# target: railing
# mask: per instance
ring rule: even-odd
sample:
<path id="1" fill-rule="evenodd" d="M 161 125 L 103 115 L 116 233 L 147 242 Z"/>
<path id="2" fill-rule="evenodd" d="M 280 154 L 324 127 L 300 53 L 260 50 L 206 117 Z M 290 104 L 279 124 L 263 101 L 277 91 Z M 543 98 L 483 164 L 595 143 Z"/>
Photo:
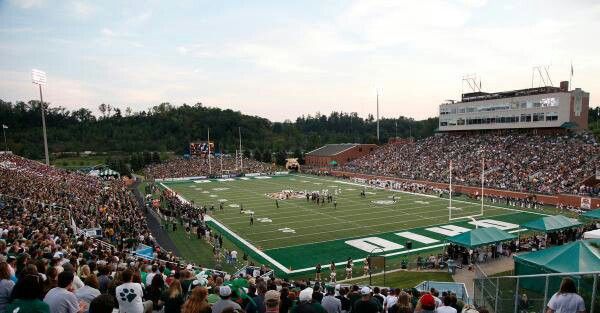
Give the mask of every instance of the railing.
<path id="1" fill-rule="evenodd" d="M 549 300 L 558 290 L 561 282 L 564 277 L 570 277 L 575 281 L 578 294 L 583 297 L 587 312 L 592 313 L 600 313 L 600 294 L 599 287 L 600 271 L 593 272 L 583 272 L 561 273 L 492 277 L 485 276 L 474 278 L 474 290 L 473 301 L 476 307 L 486 307 L 490 312 L 499 313 L 518 313 L 533 312 L 544 313 Z"/>
<path id="2" fill-rule="evenodd" d="M 427 292 L 434 288 L 440 292 L 440 293 L 445 292 L 451 292 L 455 294 L 457 298 L 462 300 L 465 303 L 470 303 L 470 299 L 466 287 L 463 283 L 447 282 L 424 281 L 415 287 L 418 290 L 422 292 Z"/>

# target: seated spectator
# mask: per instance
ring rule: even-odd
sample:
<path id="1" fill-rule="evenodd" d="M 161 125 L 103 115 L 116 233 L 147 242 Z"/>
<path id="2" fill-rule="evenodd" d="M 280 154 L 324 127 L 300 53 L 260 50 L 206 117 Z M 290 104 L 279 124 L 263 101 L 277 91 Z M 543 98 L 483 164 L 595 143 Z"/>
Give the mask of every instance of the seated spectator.
<path id="1" fill-rule="evenodd" d="M 88 305 L 83 302 L 79 303 L 78 299 L 72 291 L 73 287 L 74 274 L 69 271 L 64 271 L 58 275 L 57 287 L 51 288 L 44 298 L 44 302 L 49 305 L 51 313 L 82 313 L 86 311 Z"/>
<path id="2" fill-rule="evenodd" d="M 210 306 L 207 301 L 208 291 L 205 287 L 196 287 L 193 288 L 190 296 L 184 304 L 182 308 L 182 313 L 212 313 L 212 310 Z"/>
<path id="3" fill-rule="evenodd" d="M 0 262 L 0 312 L 4 312 L 5 307 L 10 301 L 10 296 L 12 291 L 15 284 L 11 279 L 10 270 L 9 265 L 5 262 Z"/>
<path id="4" fill-rule="evenodd" d="M 212 307 L 212 313 L 222 313 L 226 309 L 231 308 L 235 311 L 242 312 L 241 306 L 237 303 L 231 300 L 232 292 L 230 286 L 219 286 L 219 292 L 220 300 L 215 303 Z"/>
<path id="5" fill-rule="evenodd" d="M 115 308 L 116 304 L 114 297 L 109 295 L 103 294 L 105 295 L 100 295 L 92 300 L 90 303 L 89 308 L 89 313 L 112 313 L 114 308 Z"/>
<path id="6" fill-rule="evenodd" d="M 16 284 L 13 289 L 11 297 L 12 298 L 10 303 L 6 305 L 6 312 L 17 313 L 50 313 L 50 308 L 48 304 L 40 300 L 43 295 L 43 284 L 39 275 L 26 274 Z"/>
<path id="7" fill-rule="evenodd" d="M 123 283 L 118 286 L 115 291 L 117 300 L 119 305 L 119 313 L 151 313 L 153 308 L 152 301 L 143 301 L 143 290 L 141 284 L 132 282 L 133 278 L 133 272 L 130 270 L 126 270 L 121 273 L 121 278 Z"/>
<path id="8" fill-rule="evenodd" d="M 90 274 L 86 276 L 84 283 L 85 285 L 75 291 L 75 295 L 77 296 L 78 300 L 86 302 L 88 305 L 94 299 L 100 295 L 98 279 L 94 274 Z"/>

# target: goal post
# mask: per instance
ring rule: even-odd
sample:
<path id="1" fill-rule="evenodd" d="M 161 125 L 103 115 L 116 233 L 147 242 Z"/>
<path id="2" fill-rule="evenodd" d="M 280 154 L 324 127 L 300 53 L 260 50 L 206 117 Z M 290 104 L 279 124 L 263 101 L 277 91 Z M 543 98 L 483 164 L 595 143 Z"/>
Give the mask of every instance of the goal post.
<path id="1" fill-rule="evenodd" d="M 481 184 L 480 197 L 481 201 L 480 206 L 480 212 L 473 214 L 466 214 L 464 215 L 460 214 L 462 211 L 462 209 L 458 207 L 454 207 L 452 199 L 453 194 L 452 181 L 452 176 L 453 164 L 450 160 L 449 167 L 449 182 L 448 219 L 450 221 L 458 220 L 471 219 L 476 217 L 480 217 L 484 215 L 484 193 L 485 171 L 485 161 L 483 157 L 481 163 Z"/>

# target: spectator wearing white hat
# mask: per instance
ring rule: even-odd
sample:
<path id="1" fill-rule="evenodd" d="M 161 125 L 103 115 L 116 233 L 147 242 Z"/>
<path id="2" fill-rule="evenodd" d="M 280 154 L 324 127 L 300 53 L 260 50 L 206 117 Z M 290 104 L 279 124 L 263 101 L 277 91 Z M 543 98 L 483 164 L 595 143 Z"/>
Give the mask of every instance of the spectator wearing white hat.
<path id="1" fill-rule="evenodd" d="M 327 313 L 327 312 L 320 303 L 312 301 L 313 297 L 313 288 L 308 287 L 302 290 L 299 295 L 299 301 L 297 305 L 292 308 L 291 313 Z"/>
<path id="2" fill-rule="evenodd" d="M 371 289 L 366 286 L 361 288 L 360 293 L 362 298 L 355 302 L 352 309 L 352 312 L 357 313 L 379 313 L 383 311 L 381 307 L 376 300 L 372 299 L 371 294 Z"/>
<path id="3" fill-rule="evenodd" d="M 264 303 L 266 308 L 266 313 L 279 313 L 280 294 L 278 291 L 274 290 L 270 290 L 265 293 L 264 299 Z"/>
<path id="4" fill-rule="evenodd" d="M 219 286 L 219 295 L 221 299 L 215 303 L 212 307 L 212 313 L 222 313 L 226 308 L 231 308 L 235 311 L 241 312 L 242 310 L 241 306 L 237 303 L 231 300 L 231 296 L 232 292 L 231 288 L 228 286 Z"/>

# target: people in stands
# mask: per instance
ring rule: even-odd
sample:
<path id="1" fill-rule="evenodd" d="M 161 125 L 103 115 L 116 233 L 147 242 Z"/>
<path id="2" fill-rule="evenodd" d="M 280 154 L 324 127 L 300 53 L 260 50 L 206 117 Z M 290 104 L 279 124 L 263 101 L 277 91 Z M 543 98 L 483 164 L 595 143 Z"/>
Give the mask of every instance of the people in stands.
<path id="1" fill-rule="evenodd" d="M 41 277 L 35 274 L 26 274 L 18 280 L 13 289 L 10 303 L 6 305 L 5 310 L 6 312 L 19 313 L 50 313 L 50 307 L 48 303 L 40 300 L 43 296 L 43 285 Z"/>
<path id="2" fill-rule="evenodd" d="M 370 288 L 365 286 L 360 289 L 361 298 L 355 302 L 352 308 L 352 312 L 371 313 L 375 313 L 382 312 L 382 308 L 379 304 L 377 300 L 373 299 L 371 293 L 372 292 Z"/>
<path id="3" fill-rule="evenodd" d="M 562 281 L 558 292 L 553 295 L 550 299 L 547 305 L 546 313 L 586 313 L 585 304 L 583 299 L 577 292 L 576 285 L 573 279 L 569 277 L 565 277 Z"/>
<path id="4" fill-rule="evenodd" d="M 547 194 L 568 193 L 591 195 L 600 195 L 600 188 L 578 185 L 583 180 L 595 174 L 595 156 L 600 155 L 600 147 L 592 136 L 587 134 L 549 135 L 537 135 L 516 132 L 505 134 L 451 135 L 433 136 L 408 144 L 388 144 L 362 157 L 343 165 L 340 169 L 344 171 L 437 182 L 449 182 L 448 170 L 450 161 L 453 161 L 453 182 L 460 185 L 481 186 L 481 158 L 485 159 L 485 186 L 491 188 Z"/>
<path id="5" fill-rule="evenodd" d="M 208 302 L 208 290 L 204 287 L 197 286 L 193 289 L 191 294 L 184 304 L 182 308 L 182 313 L 211 313 L 212 311 L 211 307 Z"/>
<path id="6" fill-rule="evenodd" d="M 50 313 L 84 313 L 87 309 L 87 304 L 79 301 L 73 292 L 73 286 L 74 274 L 69 271 L 63 271 L 58 276 L 58 280 L 57 287 L 51 288 L 44 298 L 44 302 L 46 302 L 50 308 Z"/>
<path id="7" fill-rule="evenodd" d="M 275 290 L 270 290 L 265 293 L 264 300 L 264 305 L 266 309 L 265 312 L 268 313 L 279 313 L 280 311 L 279 307 L 280 299 L 281 296 L 279 292 Z"/>
<path id="8" fill-rule="evenodd" d="M 11 294 L 15 283 L 11 280 L 11 276 L 10 269 L 8 263 L 4 262 L 0 262 L 0 312 L 4 312 L 6 306 L 10 301 Z"/>
<path id="9" fill-rule="evenodd" d="M 215 303 L 212 307 L 212 313 L 223 313 L 227 309 L 233 309 L 234 311 L 241 312 L 242 310 L 241 306 L 237 303 L 231 300 L 232 292 L 231 288 L 228 286 L 219 286 L 219 292 L 220 300 Z"/>
<path id="10" fill-rule="evenodd" d="M 333 286 L 327 286 L 326 291 L 327 289 L 327 291 L 326 295 L 322 298 L 321 304 L 327 312 L 328 313 L 341 313 L 342 311 L 342 307 L 341 300 L 335 297 L 335 287 Z"/>
<path id="11" fill-rule="evenodd" d="M 274 172 L 272 164 L 260 162 L 253 159 L 243 158 L 243 168 L 239 168 L 239 159 L 237 163 L 235 157 L 228 156 L 224 156 L 222 160 L 223 164 L 223 171 L 221 171 L 221 166 L 215 167 L 215 159 L 212 159 L 213 166 L 209 167 L 208 158 L 197 158 L 195 157 L 188 159 L 177 157 L 164 162 L 150 165 L 144 171 L 146 175 L 149 179 L 156 179 L 180 177 L 192 177 L 229 174 L 237 175 L 243 172 L 246 173 L 270 173 Z"/>
<path id="12" fill-rule="evenodd" d="M 128 269 L 121 273 L 122 284 L 116 287 L 115 293 L 119 306 L 119 313 L 151 313 L 153 308 L 152 301 L 143 301 L 144 293 L 141 283 L 133 283 L 133 272 Z"/>
<path id="13" fill-rule="evenodd" d="M 452 300 L 450 295 L 445 295 L 447 296 L 444 296 L 442 301 L 443 301 L 442 305 L 437 307 L 436 312 L 439 313 L 457 313 L 457 310 L 451 306 L 452 304 Z"/>

